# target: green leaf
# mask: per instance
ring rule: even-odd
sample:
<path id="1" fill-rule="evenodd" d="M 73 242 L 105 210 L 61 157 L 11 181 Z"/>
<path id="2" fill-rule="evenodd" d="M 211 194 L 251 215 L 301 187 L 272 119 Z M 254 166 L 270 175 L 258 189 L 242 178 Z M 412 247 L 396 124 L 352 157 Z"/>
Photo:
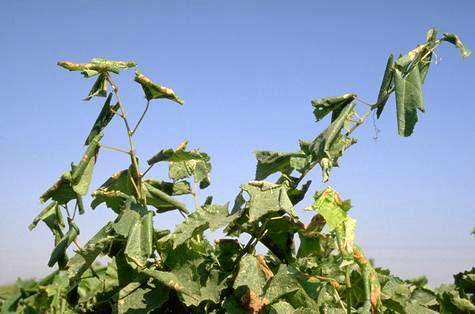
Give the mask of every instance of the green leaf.
<path id="1" fill-rule="evenodd" d="M 195 182 L 200 182 L 200 187 L 205 188 L 209 183 L 209 173 L 211 170 L 210 158 L 206 153 L 195 150 L 187 151 L 182 148 L 174 149 L 166 149 L 162 150 L 146 161 L 150 165 L 163 161 L 169 161 L 169 177 L 173 180 L 178 180 L 194 176 Z M 185 147 L 187 142 L 186 141 L 184 145 Z"/>
<path id="2" fill-rule="evenodd" d="M 146 99 L 149 101 L 153 99 L 159 99 L 163 98 L 168 99 L 174 101 L 182 106 L 184 104 L 183 100 L 175 94 L 175 92 L 171 89 L 157 84 L 151 81 L 151 79 L 142 74 L 140 71 L 135 71 L 135 81 L 141 85 L 144 91 Z"/>
<path id="3" fill-rule="evenodd" d="M 215 241 L 215 254 L 218 260 L 221 267 L 225 273 L 229 273 L 233 271 L 235 266 L 235 262 L 242 249 L 242 247 L 239 242 L 235 239 L 228 239 L 220 239 Z"/>
<path id="4" fill-rule="evenodd" d="M 376 114 L 378 119 L 381 114 L 390 95 L 390 92 L 394 84 L 393 78 L 394 74 L 393 65 L 393 58 L 394 60 L 393 54 L 390 54 L 389 58 L 388 58 L 382 81 L 377 100 L 376 104 L 377 108 L 378 106 Z"/>
<path id="5" fill-rule="evenodd" d="M 119 216 L 113 225 L 113 228 L 116 233 L 124 238 L 128 237 L 133 227 L 138 222 L 140 222 L 141 217 L 145 215 L 147 212 L 145 208 L 137 204 L 135 204 L 131 203 L 127 203 L 128 206 L 119 214 Z M 134 207 L 133 205 L 138 205 Z"/>
<path id="6" fill-rule="evenodd" d="M 148 204 L 149 204 L 155 207 L 159 213 L 164 212 L 171 210 L 177 209 L 184 213 L 189 214 L 185 204 L 179 201 L 163 191 L 154 186 L 151 181 L 144 181 L 143 186 L 147 200 Z"/>
<path id="7" fill-rule="evenodd" d="M 84 154 L 81 159 L 79 163 L 72 172 L 72 181 L 74 185 L 73 188 L 78 194 L 83 195 L 87 192 L 87 189 L 89 185 L 92 172 L 92 168 L 94 167 L 99 149 L 101 144 L 99 143 L 103 136 L 103 134 L 99 133 L 92 139 Z M 85 177 L 86 179 L 82 178 Z"/>
<path id="8" fill-rule="evenodd" d="M 79 228 L 71 221 L 68 222 L 69 226 L 69 230 L 68 231 L 56 246 L 51 254 L 48 264 L 49 267 L 53 267 L 53 265 L 59 261 L 64 258 L 67 249 L 70 245 L 76 238 L 79 233 Z"/>
<path id="9" fill-rule="evenodd" d="M 119 109 L 120 105 L 118 103 L 114 106 L 110 106 L 111 101 L 112 97 L 112 93 L 110 93 L 103 106 L 85 142 L 85 145 L 89 145 L 95 136 L 96 137 L 106 127 L 115 115 L 115 114 Z"/>
<path id="10" fill-rule="evenodd" d="M 236 217 L 233 215 L 229 216 L 228 211 L 228 204 L 224 205 L 206 205 L 201 207 L 186 218 L 184 222 L 176 226 L 175 231 L 168 236 L 173 240 L 173 247 L 175 248 L 188 240 L 198 234 L 202 234 L 206 229 L 216 230 L 225 226 Z"/>
<path id="11" fill-rule="evenodd" d="M 145 268 L 142 272 L 147 275 L 155 279 L 168 288 L 176 291 L 182 295 L 184 295 L 186 299 L 185 304 L 190 305 L 195 304 L 199 304 L 199 284 L 193 282 L 189 282 L 180 278 L 173 273 L 169 272 L 154 270 L 149 268 Z"/>
<path id="12" fill-rule="evenodd" d="M 171 196 L 176 196 L 183 195 L 192 194 L 190 183 L 186 181 L 167 182 L 165 181 L 151 179 L 147 179 L 142 181 L 143 182 L 153 187 L 162 191 Z"/>
<path id="13" fill-rule="evenodd" d="M 262 243 L 268 248 L 270 249 L 273 254 L 279 258 L 282 262 L 287 264 L 294 260 L 295 247 L 294 246 L 294 241 L 293 241 L 295 233 L 303 227 L 295 223 L 288 217 L 282 217 L 281 219 L 268 220 L 266 227 L 267 232 L 264 235 L 260 241 Z"/>
<path id="14" fill-rule="evenodd" d="M 85 77 L 89 77 L 94 76 L 100 73 L 112 72 L 118 74 L 121 69 L 125 69 L 135 67 L 136 63 L 132 61 L 115 61 L 99 58 L 93 58 L 89 63 L 83 64 L 79 64 L 68 61 L 58 61 L 58 66 L 62 67 L 70 71 L 80 71 Z"/>
<path id="15" fill-rule="evenodd" d="M 28 227 L 30 231 L 34 229 L 40 221 L 43 221 L 54 234 L 61 233 L 62 228 L 64 228 L 64 223 L 62 215 L 59 207 L 57 202 L 52 202 L 35 217 L 32 223 Z"/>
<path id="16" fill-rule="evenodd" d="M 473 294 L 475 293 L 475 268 L 474 266 L 471 270 L 459 273 L 455 275 L 454 276 L 455 285 L 465 293 L 468 294 L 470 293 Z"/>
<path id="17" fill-rule="evenodd" d="M 416 108 L 424 112 L 424 107 L 423 100 L 420 73 L 417 67 L 414 67 L 407 76 L 405 79 L 402 73 L 397 67 L 395 71 L 396 100 L 398 128 L 399 135 L 407 137 L 411 135 L 418 120 Z"/>
<path id="18" fill-rule="evenodd" d="M 451 313 L 455 314 L 470 313 L 475 312 L 475 304 L 468 299 L 461 296 L 460 291 L 456 290 L 454 285 L 447 285 L 445 284 L 435 290 L 438 296 L 438 301 L 440 305 L 441 313 Z"/>
<path id="19" fill-rule="evenodd" d="M 158 280 L 164 285 L 177 292 L 181 301 L 188 306 L 192 305 L 196 306 L 202 302 L 208 300 L 215 302 L 219 299 L 219 293 L 224 287 L 223 278 L 219 278 L 218 274 L 210 269 L 213 267 L 209 262 L 209 257 L 211 253 L 211 247 L 207 241 L 203 239 L 198 240 L 192 239 L 174 249 L 171 241 L 163 241 L 159 250 L 165 266 L 169 271 L 159 271 L 148 268 L 143 270 L 142 272 Z"/>
<path id="20" fill-rule="evenodd" d="M 62 205 L 67 203 L 71 200 L 76 199 L 81 215 L 84 211 L 81 196 L 86 194 L 90 183 L 94 166 L 99 148 L 99 141 L 102 137 L 102 134 L 97 134 L 89 145 L 78 166 L 71 165 L 72 170 L 63 173 L 59 180 L 44 193 L 40 197 L 40 201 L 43 203 L 50 199 L 55 201 Z"/>
<path id="21" fill-rule="evenodd" d="M 66 267 L 68 277 L 71 281 L 71 285 L 79 280 L 84 272 L 91 266 L 99 255 L 106 253 L 107 249 L 111 244 L 112 241 L 116 238 L 112 231 L 112 223 L 109 222 L 102 228 L 83 246 L 81 250 L 76 253 L 68 262 Z"/>
<path id="22" fill-rule="evenodd" d="M 280 172 L 284 174 L 290 175 L 293 170 L 299 171 L 305 168 L 309 163 L 309 157 L 302 152 L 288 153 L 283 153 L 268 151 L 256 151 L 255 153 L 257 161 L 258 161 L 256 169 L 256 180 L 262 180 L 266 178 L 270 175 L 276 172 Z"/>
<path id="23" fill-rule="evenodd" d="M 315 108 L 314 113 L 317 121 L 319 121 L 329 113 L 333 111 L 332 120 L 333 122 L 338 116 L 342 109 L 356 99 L 357 95 L 355 94 L 345 94 L 341 96 L 335 96 L 323 98 L 322 99 L 312 100 L 312 106 Z"/>
<path id="24" fill-rule="evenodd" d="M 330 126 L 326 129 L 306 148 L 307 143 L 302 141 L 300 143 L 303 151 L 310 150 L 314 156 L 314 160 L 320 161 L 323 157 L 331 158 L 330 152 L 330 148 L 334 140 L 340 136 L 340 133 L 344 126 L 346 121 L 351 120 L 351 119 L 355 112 L 354 113 L 355 104 L 351 103 L 342 109 L 341 113 L 336 120 L 332 122 Z"/>
<path id="25" fill-rule="evenodd" d="M 443 36 L 442 40 L 445 41 L 452 43 L 460 52 L 463 58 L 466 58 L 470 56 L 471 55 L 471 51 L 467 48 L 465 47 L 463 43 L 457 35 L 453 33 L 444 33 Z"/>
<path id="26" fill-rule="evenodd" d="M 130 314 L 135 313 L 149 313 L 157 309 L 168 300 L 169 294 L 169 289 L 159 283 L 149 283 L 139 287 L 126 296 L 122 298 L 118 301 L 118 309 L 117 313 L 121 314 L 124 313 Z"/>
<path id="27" fill-rule="evenodd" d="M 409 303 L 404 309 L 405 313 L 418 314 L 435 314 L 440 313 L 418 304 L 413 304 Z"/>
<path id="28" fill-rule="evenodd" d="M 265 274 L 259 266 L 256 257 L 252 255 L 246 254 L 241 259 L 239 265 L 239 270 L 233 285 L 233 287 L 235 290 L 241 287 L 246 287 L 250 290 L 257 294 L 258 298 L 264 294 L 264 288 L 267 282 L 267 279 Z"/>
<path id="29" fill-rule="evenodd" d="M 126 169 L 119 172 L 115 173 L 104 183 L 94 192 L 92 193 L 93 199 L 91 206 L 94 209 L 101 204 L 105 202 L 107 207 L 111 208 L 114 212 L 119 213 L 123 207 L 127 199 L 129 199 L 133 193 L 129 171 L 130 170 Z"/>
<path id="30" fill-rule="evenodd" d="M 171 149 L 164 149 L 160 151 L 149 159 L 147 161 L 148 164 L 151 165 L 162 161 L 177 162 L 187 161 L 197 159 L 201 160 L 202 159 L 206 159 L 207 155 L 197 150 L 187 151 L 180 148 L 175 150 Z"/>
<path id="31" fill-rule="evenodd" d="M 264 181 L 250 181 L 249 183 L 241 185 L 241 189 L 245 191 L 249 195 L 250 199 L 247 204 L 249 211 L 249 222 L 252 223 L 258 220 L 265 215 L 272 212 L 284 212 L 288 214 L 292 217 L 297 217 L 291 202 L 287 195 L 285 187 L 283 186 Z"/>
<path id="32" fill-rule="evenodd" d="M 152 221 L 153 213 L 149 212 L 141 218 L 141 220 L 136 222 L 132 227 L 129 234 L 124 252 L 128 261 L 132 266 L 136 266 L 140 268 L 144 267 L 147 260 L 152 254 L 153 230 L 153 219 Z"/>
<path id="33" fill-rule="evenodd" d="M 303 200 L 312 182 L 313 181 L 309 180 L 301 186 L 301 189 L 294 188 L 290 188 L 287 192 L 287 194 L 289 198 L 294 206 L 298 203 Z"/>
<path id="34" fill-rule="evenodd" d="M 72 189 L 71 180 L 72 180 L 70 171 L 68 171 L 63 173 L 59 180 L 54 183 L 49 189 L 40 196 L 40 203 L 44 203 L 50 199 L 58 202 L 58 204 L 65 204 L 71 200 L 76 198 L 76 192 Z"/>
<path id="35" fill-rule="evenodd" d="M 278 301 L 270 306 L 269 314 L 283 314 L 294 313 L 295 309 L 288 303 L 284 301 Z"/>
<path id="36" fill-rule="evenodd" d="M 265 291 L 265 296 L 272 303 L 278 300 L 285 300 L 295 308 L 303 307 L 318 308 L 316 302 L 308 294 L 303 284 L 308 280 L 296 269 L 290 266 L 281 263 L 278 270 L 272 278 Z M 318 291 L 315 284 L 311 284 L 309 288 L 314 291 Z"/>

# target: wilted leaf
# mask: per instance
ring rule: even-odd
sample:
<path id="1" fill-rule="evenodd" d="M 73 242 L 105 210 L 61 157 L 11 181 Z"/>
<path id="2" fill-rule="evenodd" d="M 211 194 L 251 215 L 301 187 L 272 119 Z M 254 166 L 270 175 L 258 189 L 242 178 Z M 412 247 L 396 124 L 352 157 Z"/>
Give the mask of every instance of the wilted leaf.
<path id="1" fill-rule="evenodd" d="M 457 35 L 453 33 L 444 33 L 443 36 L 442 40 L 449 42 L 456 46 L 459 50 L 462 56 L 462 57 L 466 58 L 470 56 L 471 55 L 471 51 L 467 48 L 465 47 L 463 43 Z"/>
<path id="2" fill-rule="evenodd" d="M 52 202 L 35 217 L 33 221 L 29 226 L 29 230 L 33 230 L 37 225 L 42 220 L 54 234 L 61 233 L 62 228 L 64 227 L 64 223 L 60 208 L 59 207 L 57 202 Z"/>
<path id="3" fill-rule="evenodd" d="M 393 77 L 394 73 L 393 66 L 393 54 L 390 54 L 389 58 L 388 58 L 381 85 L 378 96 L 376 104 L 378 108 L 376 113 L 378 119 L 382 112 L 389 97 L 392 88 L 394 84 Z"/>
<path id="4" fill-rule="evenodd" d="M 152 221 L 153 213 L 149 212 L 140 219 L 141 220 L 135 222 L 135 223 L 132 227 L 128 236 L 126 247 L 124 252 L 129 262 L 132 266 L 136 266 L 140 268 L 144 267 L 147 260 L 152 254 L 153 230 L 153 219 Z"/>
<path id="5" fill-rule="evenodd" d="M 265 298 L 260 298 L 255 292 L 251 290 L 247 290 L 243 296 L 241 298 L 241 303 L 247 310 L 249 314 L 256 314 L 260 312 L 265 306 L 269 304 L 269 300 Z"/>
<path id="6" fill-rule="evenodd" d="M 185 195 L 190 194 L 192 193 L 190 183 L 186 181 L 181 181 L 169 182 L 158 180 L 151 179 L 147 179 L 142 181 L 144 183 L 162 191 L 171 196 Z"/>
<path id="7" fill-rule="evenodd" d="M 173 180 L 178 180 L 194 176 L 195 182 L 200 182 L 200 187 L 205 188 L 209 183 L 209 173 L 211 170 L 210 158 L 206 153 L 195 150 L 188 151 L 180 148 L 175 150 L 171 149 L 165 149 L 160 151 L 147 161 L 150 166 L 158 162 L 165 161 L 169 161 L 169 177 Z"/>
<path id="8" fill-rule="evenodd" d="M 328 157 L 325 157 L 320 160 L 320 165 L 322 169 L 322 181 L 326 183 L 329 179 L 332 167 L 339 167 L 338 159 L 343 155 L 344 151 L 357 142 L 356 139 L 349 137 L 345 135 L 340 135 L 335 139 L 334 139 L 329 148 L 327 154 Z"/>
<path id="9" fill-rule="evenodd" d="M 49 267 L 53 267 L 53 265 L 61 259 L 63 259 L 66 253 L 66 251 L 69 246 L 76 238 L 79 233 L 79 228 L 71 221 L 68 222 L 69 226 L 69 230 L 68 231 L 56 246 L 51 254 L 48 264 Z"/>
<path id="10" fill-rule="evenodd" d="M 317 210 L 324 218 L 331 230 L 335 229 L 338 226 L 345 222 L 344 221 L 348 219 L 346 204 L 349 204 L 346 202 L 344 203 L 341 199 L 338 193 L 332 188 L 329 187 L 324 190 L 315 194 L 315 201 L 313 205 L 312 204 L 312 209 Z"/>
<path id="11" fill-rule="evenodd" d="M 68 171 L 63 173 L 59 180 L 44 193 L 40 197 L 41 204 L 50 199 L 52 199 L 60 204 L 66 204 L 71 200 L 76 198 L 76 192 L 73 190 L 71 181 L 72 181 L 71 171 Z"/>
<path id="12" fill-rule="evenodd" d="M 396 68 L 395 71 L 396 101 L 397 113 L 398 129 L 399 135 L 406 136 L 406 137 L 411 135 L 418 120 L 416 109 L 424 111 L 424 108 L 420 75 L 418 68 L 414 67 L 404 79 L 402 72 Z"/>
<path id="13" fill-rule="evenodd" d="M 88 101 L 94 97 L 106 97 L 107 95 L 107 88 L 108 84 L 107 80 L 107 76 L 105 73 L 101 73 L 96 80 L 87 96 L 82 100 Z"/>
<path id="14" fill-rule="evenodd" d="M 181 105 L 184 103 L 182 99 L 176 95 L 172 89 L 159 85 L 153 82 L 147 77 L 137 70 L 135 73 L 135 81 L 141 85 L 144 91 L 146 99 L 148 100 L 164 98 L 174 101 Z"/>
<path id="15" fill-rule="evenodd" d="M 295 188 L 290 188 L 287 192 L 287 194 L 289 198 L 294 206 L 298 203 L 303 200 L 312 182 L 313 181 L 309 180 L 301 186 L 301 189 Z"/>
<path id="16" fill-rule="evenodd" d="M 157 210 L 157 212 L 165 212 L 171 210 L 177 209 L 184 213 L 188 213 L 188 211 L 185 204 L 179 201 L 168 194 L 159 189 L 152 184 L 153 182 L 148 181 L 144 181 L 143 186 L 148 204 L 154 206 Z"/>
<path id="17" fill-rule="evenodd" d="M 328 181 L 328 171 L 337 160 L 345 149 L 354 143 L 356 141 L 344 135 L 342 138 L 341 131 L 347 122 L 350 121 L 355 113 L 354 108 L 356 104 L 352 103 L 343 108 L 337 119 L 334 120 L 328 128 L 323 131 L 320 135 L 311 142 L 300 141 L 301 149 L 305 152 L 310 151 L 313 156 L 313 161 L 320 162 L 323 172 L 323 179 Z"/>
<path id="18" fill-rule="evenodd" d="M 175 248 L 191 238 L 197 234 L 202 234 L 206 229 L 216 230 L 227 225 L 231 221 L 236 217 L 233 215 L 229 216 L 228 211 L 228 204 L 224 205 L 206 205 L 200 208 L 188 216 L 183 223 L 176 225 L 175 231 L 170 234 L 170 236 L 173 241 L 173 247 Z"/>
<path id="19" fill-rule="evenodd" d="M 309 157 L 302 152 L 288 153 L 281 153 L 269 151 L 255 151 L 257 161 L 258 161 L 256 169 L 256 180 L 262 180 L 266 178 L 270 175 L 276 172 L 280 172 L 283 174 L 291 175 L 289 174 L 294 170 L 300 171 L 305 168 L 310 162 Z"/>
<path id="20" fill-rule="evenodd" d="M 101 204 L 105 202 L 107 207 L 111 208 L 113 210 L 117 213 L 120 213 L 120 211 L 123 207 L 125 202 L 133 193 L 131 182 L 131 177 L 128 168 L 119 172 L 115 173 L 103 184 L 96 191 L 92 193 L 93 199 L 91 206 L 94 209 Z"/>
<path id="21" fill-rule="evenodd" d="M 99 58 L 93 58 L 89 63 L 83 64 L 79 64 L 68 61 L 61 61 L 56 64 L 70 71 L 80 71 L 85 77 L 89 77 L 94 76 L 100 73 L 111 72 L 118 74 L 121 69 L 125 69 L 135 67 L 136 63 L 132 61 L 116 61 Z"/>
<path id="22" fill-rule="evenodd" d="M 93 139 L 95 137 L 107 126 L 114 116 L 119 109 L 119 104 L 113 105 L 115 106 L 110 106 L 112 96 L 112 92 L 106 100 L 87 138 L 84 145 L 89 145 Z"/>
<path id="23" fill-rule="evenodd" d="M 315 109 L 314 114 L 317 120 L 318 121 L 325 117 L 328 113 L 333 112 L 332 118 L 332 122 L 338 117 L 342 109 L 356 99 L 357 95 L 353 94 L 345 94 L 341 96 L 335 96 L 323 98 L 322 99 L 312 100 L 312 105 Z"/>
<path id="24" fill-rule="evenodd" d="M 112 233 L 112 224 L 108 223 L 102 228 L 84 245 L 80 251 L 75 254 L 68 262 L 66 267 L 67 271 L 68 278 L 71 280 L 71 284 L 78 281 L 81 277 L 84 272 L 91 266 L 99 255 L 104 254 L 107 248 L 115 237 Z"/>

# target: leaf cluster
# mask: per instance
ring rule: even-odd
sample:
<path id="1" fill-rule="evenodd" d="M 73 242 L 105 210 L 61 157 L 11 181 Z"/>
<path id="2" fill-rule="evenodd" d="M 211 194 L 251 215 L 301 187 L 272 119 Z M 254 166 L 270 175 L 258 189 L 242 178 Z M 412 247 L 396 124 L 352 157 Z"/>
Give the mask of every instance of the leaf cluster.
<path id="1" fill-rule="evenodd" d="M 233 203 L 215 204 L 210 196 L 201 204 L 197 193 L 210 185 L 211 162 L 208 154 L 197 149 L 187 149 L 187 140 L 174 148 L 161 149 L 147 160 L 147 169 L 142 172 L 134 143 L 134 134 L 147 112 L 150 101 L 166 99 L 183 105 L 182 99 L 171 89 L 155 83 L 137 70 L 134 79 L 142 88 L 146 102 L 143 115 L 132 129 L 111 74 L 136 66 L 136 62 L 95 59 L 83 64 L 64 61 L 57 64 L 70 71 L 80 71 L 86 78 L 97 77 L 85 101 L 100 97 L 106 98 L 85 142 L 85 152 L 77 164 L 72 164 L 40 198 L 42 203 L 49 202 L 29 226 L 33 230 L 41 221 L 52 231 L 54 245 L 48 265 L 57 269 L 40 281 L 18 281 L 16 285 L 0 290 L 1 313 L 438 313 L 474 313 L 475 269 L 456 275 L 454 284 L 431 289 L 424 278 L 403 281 L 386 270 L 375 267 L 355 241 L 356 220 L 350 216 L 351 202 L 341 198 L 337 191 L 329 187 L 314 192 L 314 202 L 305 208 L 315 213 L 308 224 L 300 220 L 296 208 L 305 198 L 312 182 L 304 178 L 317 164 L 322 169 L 322 181 L 329 181 L 331 168 L 338 166 L 343 153 L 357 141 L 351 135 L 372 112 L 380 116 L 391 94 L 395 93 L 399 135 L 408 136 L 412 134 L 417 118 L 417 110 L 424 111 L 422 88 L 435 48 L 445 41 L 454 44 L 464 57 L 470 54 L 456 34 L 445 34 L 438 40 L 436 29 L 428 31 L 426 42 L 394 61 L 392 54 L 388 59 L 377 101 L 372 105 L 352 93 L 312 101 L 316 120 L 320 121 L 331 115 L 329 126 L 309 141 L 299 140 L 299 150 L 292 152 L 257 151 L 255 179 L 243 184 Z M 131 163 L 124 169 L 119 169 L 92 193 L 91 208 L 110 208 L 116 215 L 114 220 L 107 222 L 83 247 L 79 243 L 80 228 L 75 224 L 76 213 L 85 214 L 83 196 L 87 194 L 100 150 L 109 148 L 128 155 Z M 113 148 L 102 143 L 103 132 L 116 116 L 123 120 L 130 145 L 128 149 Z M 153 225 L 163 212 L 176 210 L 184 217 L 173 230 L 158 229 Z M 150 169 L 164 165 L 168 168 L 168 179 L 149 177 Z M 223 230 L 224 236 L 213 242 L 205 237 L 205 231 Z M 360 104 L 366 105 L 366 112 L 360 116 L 356 107 Z M 110 257 L 104 266 L 96 262 L 100 256 Z M 194 209 L 188 209 L 186 197 L 192 198 Z M 268 176 L 278 173 L 276 182 L 268 181 Z M 70 256 L 67 251 L 72 245 L 75 253 Z"/>

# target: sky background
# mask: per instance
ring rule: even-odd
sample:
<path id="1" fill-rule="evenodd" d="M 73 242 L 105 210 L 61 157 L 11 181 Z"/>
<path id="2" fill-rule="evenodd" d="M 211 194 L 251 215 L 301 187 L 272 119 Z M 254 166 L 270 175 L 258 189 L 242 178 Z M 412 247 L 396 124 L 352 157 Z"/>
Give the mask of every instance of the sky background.
<path id="1" fill-rule="evenodd" d="M 26 228 L 42 207 L 38 198 L 73 161 L 77 162 L 83 153 L 83 143 L 104 100 L 81 101 L 94 81 L 74 72 L 68 72 L 56 66 L 58 59 L 85 62 L 94 57 L 136 61 L 143 72 L 161 84 L 171 87 L 185 100 L 184 108 L 168 101 L 154 101 L 136 137 L 138 154 L 145 160 L 162 148 L 175 147 L 186 138 L 190 141 L 189 148 L 201 148 L 212 156 L 212 186 L 198 195 L 202 202 L 207 194 L 214 194 L 216 203 L 230 202 L 239 191 L 239 185 L 253 179 L 256 164 L 253 152 L 258 149 L 285 151 L 298 150 L 298 138 L 313 139 L 329 122 L 315 123 L 310 100 L 350 92 L 370 101 L 375 101 L 388 54 L 405 53 L 424 40 L 426 31 L 435 25 L 441 32 L 457 32 L 468 47 L 475 49 L 475 1 L 331 1 L 73 1 L 7 1 L 0 1 L 0 90 L 1 112 L 0 135 L 1 208 L 0 229 L 0 283 L 12 282 L 18 277 L 41 277 L 50 271 L 46 265 L 53 246 L 53 238 L 42 223 L 32 233 Z M 371 119 L 355 133 L 359 143 L 348 150 L 340 162 L 341 168 L 333 170 L 330 185 L 353 202 L 352 216 L 358 220 L 356 241 L 377 264 L 404 278 L 425 274 L 433 285 L 453 280 L 451 275 L 475 265 L 475 237 L 469 234 L 475 225 L 475 204 L 473 197 L 475 182 L 475 109 L 473 96 L 475 59 L 463 60 L 452 46 L 444 45 L 437 51 L 442 62 L 432 66 L 424 88 L 427 113 L 423 114 L 411 138 L 397 136 L 394 99 L 390 101 L 377 126 L 381 131 L 376 142 Z M 143 92 L 133 80 L 133 71 L 125 71 L 117 79 L 130 119 L 135 122 L 144 107 Z M 91 188 L 97 187 L 114 172 L 127 167 L 127 156 L 102 150 Z M 105 223 L 115 217 L 112 211 L 101 207 L 76 219 L 81 230 L 80 240 L 84 242 Z M 118 118 L 106 132 L 103 143 L 127 148 L 127 140 Z M 311 204 L 312 192 L 323 188 L 317 168 L 310 176 L 314 181 L 308 198 L 296 208 L 304 221 L 312 215 L 301 209 Z M 181 217 L 170 213 L 157 217 L 157 226 L 172 228 Z M 155 177 L 166 176 L 166 169 L 162 166 L 150 172 Z"/>

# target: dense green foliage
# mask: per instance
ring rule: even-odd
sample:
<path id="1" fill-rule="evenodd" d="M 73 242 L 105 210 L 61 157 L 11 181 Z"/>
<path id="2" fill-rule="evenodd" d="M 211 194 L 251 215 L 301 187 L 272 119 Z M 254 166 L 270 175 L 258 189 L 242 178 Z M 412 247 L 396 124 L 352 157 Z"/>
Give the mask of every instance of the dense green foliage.
<path id="1" fill-rule="evenodd" d="M 352 205 L 329 186 L 314 193 L 314 202 L 304 209 L 316 212 L 308 225 L 300 221 L 296 208 L 309 190 L 312 181 L 304 181 L 307 174 L 317 165 L 321 166 L 323 182 L 327 181 L 346 149 L 357 142 L 351 135 L 373 113 L 379 117 L 387 106 L 388 99 L 394 94 L 399 135 L 408 136 L 413 133 L 419 111 L 425 111 L 422 89 L 435 49 L 443 42 L 453 43 L 466 58 L 470 53 L 456 35 L 447 33 L 438 39 L 436 29 L 430 29 L 425 42 L 399 58 L 389 57 L 376 103 L 372 104 L 359 98 L 355 93 L 311 101 L 317 122 L 331 114 L 329 126 L 311 141 L 300 140 L 299 149 L 293 152 L 256 151 L 257 163 L 255 180 L 242 184 L 233 204 L 214 204 L 211 196 L 202 204 L 197 204 L 196 191 L 210 186 L 210 156 L 201 151 L 187 148 L 187 141 L 174 148 L 163 149 L 147 160 L 148 168 L 142 173 L 134 146 L 134 135 L 153 99 L 167 99 L 183 105 L 181 98 L 171 89 L 157 84 L 137 70 L 135 80 L 143 89 L 146 100 L 145 110 L 135 127 L 131 127 L 111 74 L 135 67 L 136 63 L 95 59 L 85 65 L 59 61 L 60 66 L 71 71 L 80 71 L 86 78 L 97 77 L 85 100 L 106 97 L 105 102 L 86 140 L 84 154 L 77 164 L 72 164 L 40 198 L 46 205 L 30 226 L 31 230 L 43 221 L 54 235 L 54 247 L 47 265 L 58 268 L 43 280 L 17 283 L 0 291 L 1 313 L 317 313 L 475 313 L 475 269 L 456 275 L 454 284 L 431 289 L 425 279 L 403 280 L 374 265 L 354 242 L 356 222 L 349 214 Z M 77 240 L 80 230 L 74 221 L 76 214 L 85 214 L 83 197 L 88 192 L 95 165 L 101 149 L 111 149 L 130 156 L 130 165 L 114 174 L 92 193 L 92 208 L 102 205 L 114 211 L 118 216 L 106 224 L 82 247 Z M 128 150 L 111 147 L 101 143 L 103 132 L 115 115 L 123 120 L 130 146 Z M 184 218 L 173 231 L 154 228 L 154 219 L 159 219 L 162 212 L 178 210 Z M 168 164 L 170 178 L 163 180 L 148 177 L 149 170 L 159 163 Z M 204 231 L 224 229 L 225 238 L 210 243 L 204 236 Z M 191 211 L 179 196 L 192 196 L 195 208 Z M 104 266 L 98 264 L 95 259 L 106 254 L 111 260 Z M 270 175 L 278 173 L 276 182 L 265 181 Z M 357 104 L 367 109 L 361 116 L 357 112 Z M 263 252 L 255 250 L 259 242 L 267 249 Z M 67 249 L 72 246 L 75 254 L 68 256 Z"/>

